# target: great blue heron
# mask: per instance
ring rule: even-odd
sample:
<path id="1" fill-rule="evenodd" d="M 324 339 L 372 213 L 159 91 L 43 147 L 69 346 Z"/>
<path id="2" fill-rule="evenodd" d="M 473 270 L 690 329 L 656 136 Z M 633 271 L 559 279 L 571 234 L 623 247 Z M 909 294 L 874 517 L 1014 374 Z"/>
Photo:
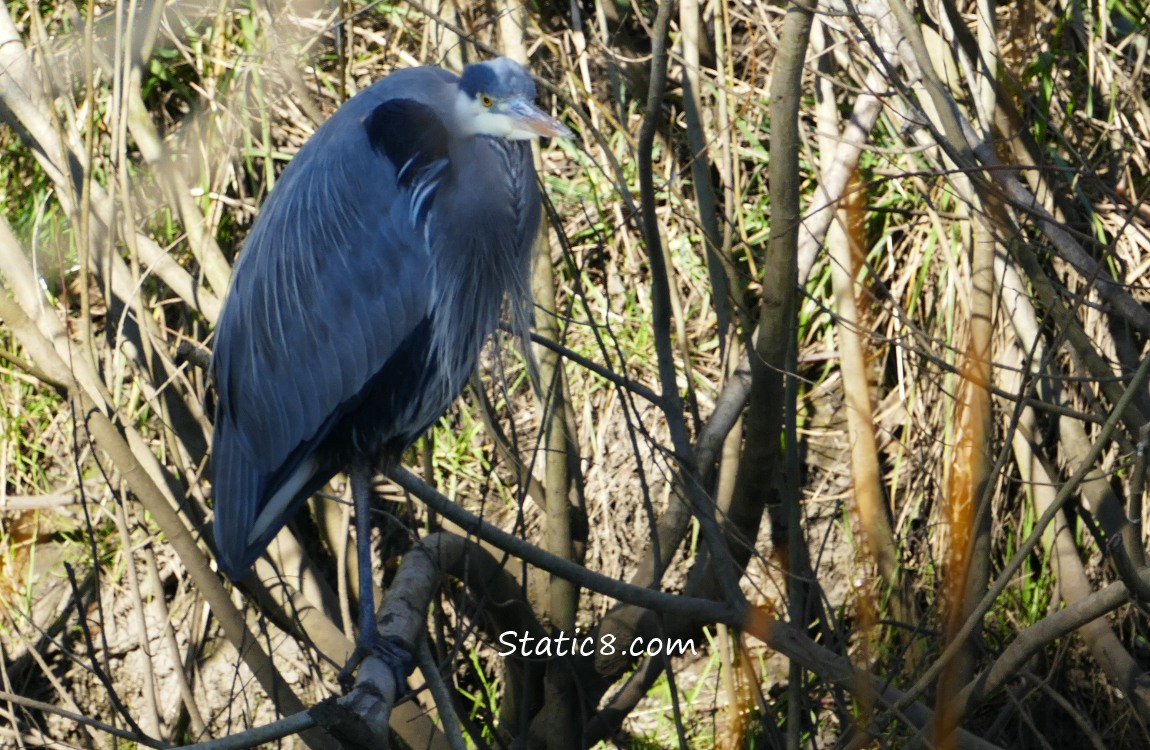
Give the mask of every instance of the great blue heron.
<path id="1" fill-rule="evenodd" d="M 244 245 L 217 328 L 212 367 L 218 402 L 212 455 L 215 535 L 221 569 L 235 580 L 243 576 L 302 503 L 339 471 L 350 464 L 360 567 L 360 649 L 375 638 L 369 539 L 370 477 L 379 460 L 393 461 L 449 407 L 475 367 L 482 346 L 498 322 L 504 299 L 522 327 L 530 311 L 529 256 L 540 222 L 540 198 L 528 140 L 541 136 L 567 137 L 569 129 L 534 106 L 535 86 L 525 68 L 508 58 L 469 65 L 460 77 L 432 66 L 394 72 L 351 99 L 320 127 L 283 172 Z"/>

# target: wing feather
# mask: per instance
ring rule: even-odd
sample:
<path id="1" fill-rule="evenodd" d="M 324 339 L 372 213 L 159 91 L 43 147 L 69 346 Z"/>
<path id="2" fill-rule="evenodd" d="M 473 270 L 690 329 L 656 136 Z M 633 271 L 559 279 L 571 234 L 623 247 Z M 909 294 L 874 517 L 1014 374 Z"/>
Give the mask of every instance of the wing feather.
<path id="1" fill-rule="evenodd" d="M 446 133 L 427 105 L 387 97 L 388 87 L 377 84 L 347 104 L 310 140 L 285 171 L 245 244 L 217 330 L 213 367 L 218 397 L 213 463 L 217 542 L 222 566 L 232 578 L 242 575 L 305 498 L 341 467 L 322 451 L 334 427 L 363 401 L 363 392 L 387 368 L 402 368 L 407 364 L 392 361 L 398 351 L 426 360 L 423 350 L 409 341 L 431 316 L 436 274 L 423 228 L 416 225 L 447 167 Z M 291 497 L 276 497 L 283 488 L 302 488 Z M 260 517 L 261 511 L 273 500 L 274 517 Z M 429 82 L 449 82 L 439 70 Z M 396 430 L 411 431 L 413 425 L 396 425 Z M 396 173 L 406 165 L 402 180 Z"/>

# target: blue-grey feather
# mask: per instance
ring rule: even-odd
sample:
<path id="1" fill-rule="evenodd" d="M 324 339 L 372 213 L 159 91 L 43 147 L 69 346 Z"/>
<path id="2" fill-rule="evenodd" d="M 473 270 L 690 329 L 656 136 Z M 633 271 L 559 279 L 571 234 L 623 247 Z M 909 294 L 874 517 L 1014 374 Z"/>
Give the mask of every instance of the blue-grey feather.
<path id="1" fill-rule="evenodd" d="M 466 67 L 460 80 L 460 89 L 473 98 L 481 94 L 487 94 L 496 98 L 521 97 L 533 100 L 536 94 L 535 84 L 529 73 L 518 63 L 508 58 L 499 58 L 470 65 Z"/>
<path id="2" fill-rule="evenodd" d="M 410 99 L 394 99 L 380 104 L 363 122 L 373 148 L 386 155 L 398 171 L 397 177 L 401 188 L 410 188 L 423 172 L 449 157 L 448 131 L 433 109 L 426 105 Z"/>
<path id="3" fill-rule="evenodd" d="M 217 543 L 222 567 L 233 579 L 243 574 L 301 503 L 356 455 L 398 454 L 443 413 L 464 386 L 488 334 L 496 326 L 505 293 L 518 302 L 511 319 L 525 326 L 530 251 L 539 222 L 539 198 L 528 144 L 484 137 L 462 138 L 450 132 L 459 78 L 434 67 L 397 71 L 353 98 L 319 129 L 283 173 L 244 246 L 218 327 L 212 370 L 219 394 L 213 464 Z M 275 520 L 259 523 L 260 537 L 249 539 L 261 511 L 283 486 L 300 487 Z M 529 76 L 519 68 L 508 84 L 519 93 L 535 90 Z M 483 66 L 469 66 L 463 81 L 485 77 Z"/>

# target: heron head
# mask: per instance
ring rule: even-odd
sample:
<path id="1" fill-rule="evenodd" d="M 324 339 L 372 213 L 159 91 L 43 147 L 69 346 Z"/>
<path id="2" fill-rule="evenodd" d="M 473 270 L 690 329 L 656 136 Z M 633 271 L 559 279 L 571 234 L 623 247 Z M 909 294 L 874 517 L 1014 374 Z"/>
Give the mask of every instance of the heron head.
<path id="1" fill-rule="evenodd" d="M 496 59 L 467 66 L 461 78 L 456 106 L 457 125 L 467 135 L 486 135 L 513 140 L 526 140 L 542 136 L 551 137 L 569 137 L 573 134 L 567 127 L 534 105 L 536 90 L 534 82 L 525 68 L 509 58 L 501 57 Z"/>

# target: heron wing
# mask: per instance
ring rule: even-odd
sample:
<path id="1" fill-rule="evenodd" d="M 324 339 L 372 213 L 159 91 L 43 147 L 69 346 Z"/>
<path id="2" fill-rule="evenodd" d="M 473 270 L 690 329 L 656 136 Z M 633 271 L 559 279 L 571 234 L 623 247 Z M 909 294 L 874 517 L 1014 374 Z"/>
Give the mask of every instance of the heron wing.
<path id="1" fill-rule="evenodd" d="M 447 168 L 448 134 L 433 109 L 408 99 L 360 98 L 346 105 L 316 133 L 284 173 L 247 241 L 218 327 L 213 367 L 218 397 L 217 422 L 213 453 L 217 543 L 227 573 L 241 576 L 306 497 L 341 467 L 321 451 L 336 427 L 388 378 L 407 378 L 427 367 L 427 345 L 419 345 L 419 332 L 426 329 L 436 281 L 425 223 L 440 178 Z M 395 430 L 413 430 L 399 413 L 380 417 L 396 423 Z M 391 406 L 397 412 L 411 406 L 397 403 Z"/>

